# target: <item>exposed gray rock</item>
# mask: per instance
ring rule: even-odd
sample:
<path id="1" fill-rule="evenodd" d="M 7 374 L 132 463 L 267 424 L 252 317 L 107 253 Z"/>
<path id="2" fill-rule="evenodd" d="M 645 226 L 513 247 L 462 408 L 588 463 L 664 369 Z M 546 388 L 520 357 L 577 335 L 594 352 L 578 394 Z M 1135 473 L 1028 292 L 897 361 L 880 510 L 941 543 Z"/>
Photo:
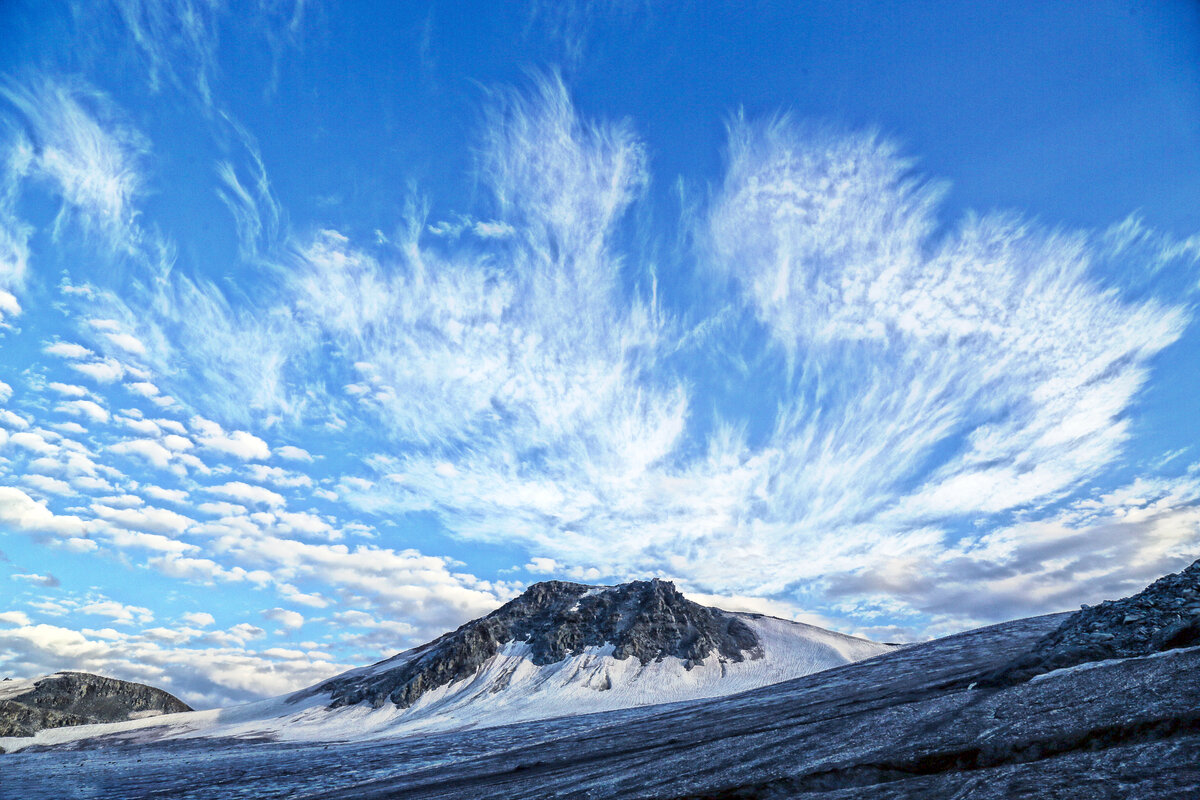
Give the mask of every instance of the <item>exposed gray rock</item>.
<path id="1" fill-rule="evenodd" d="M 413 651 L 409 651 L 367 669 L 326 682 L 301 696 L 329 693 L 334 707 L 367 702 L 377 708 L 390 701 L 403 708 L 411 706 L 424 692 L 470 676 L 508 642 L 527 642 L 532 662 L 539 665 L 551 664 L 592 646 L 612 645 L 616 659 L 636 658 L 643 664 L 669 656 L 683 659 L 689 668 L 714 654 L 733 662 L 762 656 L 756 634 L 737 616 L 687 600 L 670 581 L 653 580 L 600 588 L 558 580 L 534 584 L 526 592 L 494 612 Z"/>
<path id="2" fill-rule="evenodd" d="M 1085 606 L 1052 632 L 1035 643 L 1032 648 L 998 669 L 985 674 L 977 683 L 981 686 L 1001 686 L 1012 685 L 1051 671 L 1109 659 L 1142 656 L 1179 648 L 1200 645 L 1200 559 L 1181 572 L 1165 576 L 1135 595 L 1116 601 L 1106 601 L 1096 606 Z"/>
<path id="3" fill-rule="evenodd" d="M 26 691 L 0 699 L 0 737 L 31 736 L 41 729 L 87 724 L 123 721 L 137 714 L 172 713 L 191 711 L 190 707 L 167 692 L 150 686 L 81 672 L 60 672 L 38 680 Z"/>

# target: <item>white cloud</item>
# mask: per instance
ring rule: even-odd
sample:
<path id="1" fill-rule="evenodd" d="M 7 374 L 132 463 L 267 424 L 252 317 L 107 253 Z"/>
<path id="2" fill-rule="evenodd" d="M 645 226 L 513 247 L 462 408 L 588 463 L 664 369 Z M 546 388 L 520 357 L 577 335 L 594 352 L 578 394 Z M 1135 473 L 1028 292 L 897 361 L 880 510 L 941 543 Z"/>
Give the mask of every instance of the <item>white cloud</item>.
<path id="1" fill-rule="evenodd" d="M 104 535 L 106 543 L 117 549 L 124 550 L 146 551 L 150 553 L 161 554 L 148 557 L 146 563 L 151 566 L 155 566 L 158 559 L 177 557 L 183 558 L 182 553 L 194 553 L 200 549 L 196 546 L 162 533 L 149 533 L 136 529 L 141 523 L 141 515 L 134 511 L 116 511 L 111 513 L 116 517 L 129 517 L 129 522 L 116 521 L 111 524 L 97 523 L 95 528 Z M 145 553 L 136 554 L 143 557 Z"/>
<path id="2" fill-rule="evenodd" d="M 12 387 L 8 384 L 0 380 L 0 402 L 6 402 L 12 397 L 13 393 Z"/>
<path id="3" fill-rule="evenodd" d="M 306 512 L 293 512 L 279 511 L 274 514 L 276 526 L 289 533 L 332 540 L 342 539 L 342 533 L 336 530 L 327 522 L 319 516 Z"/>
<path id="4" fill-rule="evenodd" d="M 161 555 L 150 557 L 146 563 L 166 576 L 199 583 L 212 583 L 216 581 L 237 582 L 248 580 L 248 572 L 242 568 L 226 569 L 210 559 L 185 556 L 178 552 L 166 552 Z M 269 582 L 269 575 L 266 580 L 258 582 Z"/>
<path id="5" fill-rule="evenodd" d="M 195 522 L 191 519 L 171 510 L 154 507 L 134 508 L 116 508 L 98 503 L 91 506 L 92 511 L 99 517 L 111 523 L 127 530 L 158 534 L 179 534 L 186 530 Z M 139 539 L 138 542 L 149 541 Z"/>
<path id="6" fill-rule="evenodd" d="M 282 660 L 243 649 L 242 644 L 253 638 L 254 626 L 237 627 L 233 633 L 213 632 L 204 647 L 164 646 L 162 638 L 108 629 L 79 631 L 52 625 L 23 625 L 17 628 L 0 630 L 0 648 L 21 653 L 21 662 L 28 674 L 45 674 L 64 669 L 82 670 L 161 687 L 199 708 L 221 706 L 282 694 L 313 684 L 354 665 L 335 662 L 322 653 Z"/>
<path id="7" fill-rule="evenodd" d="M 305 620 L 303 615 L 294 611 L 276 607 L 262 612 L 262 617 L 276 622 L 288 629 L 297 629 L 304 624 Z"/>
<path id="8" fill-rule="evenodd" d="M 169 489 L 152 485 L 144 485 L 139 488 L 142 493 L 154 499 L 179 504 L 188 502 L 188 494 L 185 490 L 179 489 Z"/>
<path id="9" fill-rule="evenodd" d="M 313 460 L 311 454 L 307 451 L 301 448 L 290 445 L 285 445 L 280 447 L 276 448 L 275 453 L 281 458 L 286 460 L 311 462 Z"/>
<path id="10" fill-rule="evenodd" d="M 47 345 L 43 347 L 43 352 L 47 354 L 57 356 L 71 360 L 81 360 L 94 357 L 94 353 L 86 347 L 75 343 L 58 341 Z"/>
<path id="11" fill-rule="evenodd" d="M 60 403 L 56 409 L 65 413 L 88 418 L 94 422 L 103 423 L 109 420 L 109 412 L 96 402 L 89 400 L 73 400 Z"/>
<path id="12" fill-rule="evenodd" d="M 189 612 L 181 615 L 181 619 L 185 622 L 200 628 L 211 626 L 215 623 L 215 619 L 212 614 L 205 612 Z"/>
<path id="13" fill-rule="evenodd" d="M 22 573 L 15 573 L 9 577 L 14 580 L 24 581 L 38 586 L 49 587 L 57 587 L 61 585 L 59 579 L 52 575 L 45 575 L 34 573 L 20 574 Z"/>
<path id="14" fill-rule="evenodd" d="M 552 574 L 559 570 L 560 566 L 556 560 L 552 558 L 542 557 L 532 557 L 528 563 L 522 568 L 529 572 L 537 574 Z"/>
<path id="15" fill-rule="evenodd" d="M 78 608 L 79 613 L 108 617 L 120 623 L 126 624 L 151 622 L 154 618 L 154 614 L 149 608 L 124 604 L 114 600 L 105 599 L 86 603 Z"/>
<path id="16" fill-rule="evenodd" d="M 221 485 L 205 488 L 209 493 L 230 499 L 257 505 L 276 507 L 285 505 L 285 501 L 282 495 L 260 486 L 255 486 L 239 481 L 232 481 Z"/>
<path id="17" fill-rule="evenodd" d="M 1177 571 L 1191 563 L 1200 544 L 1200 471 L 1193 467 L 1185 476 L 1169 479 L 1141 479 L 1098 497 L 1076 501 L 1057 513 L 1000 527 L 975 540 L 966 540 L 953 547 L 926 548 L 880 564 L 874 564 L 827 576 L 831 596 L 844 599 L 847 615 L 862 618 L 879 615 L 879 608 L 886 608 L 893 617 L 906 612 L 916 619 L 925 614 L 945 631 L 1040 613 L 1077 608 L 1081 602 L 1094 603 L 1131 594 L 1165 573 Z"/>
<path id="18" fill-rule="evenodd" d="M 229 634 L 236 637 L 243 642 L 247 640 L 262 638 L 267 634 L 263 629 L 248 623 L 239 623 L 228 630 Z"/>
<path id="19" fill-rule="evenodd" d="M 11 444 L 38 455 L 50 455 L 57 454 L 60 449 L 58 445 L 50 441 L 46 431 L 21 431 L 10 435 L 8 440 Z"/>
<path id="20" fill-rule="evenodd" d="M 516 586 L 478 580 L 453 561 L 409 550 L 337 543 L 342 536 L 373 536 L 381 546 L 410 534 L 357 526 L 333 509 L 285 512 L 288 498 L 312 496 L 384 516 L 429 515 L 453 537 L 494 542 L 531 552 L 525 571 L 592 582 L 661 573 L 706 596 L 731 592 L 741 607 L 789 612 L 804 600 L 951 617 L 964 584 L 950 579 L 999 563 L 1008 574 L 996 586 L 1044 604 L 1066 598 L 1088 570 L 1051 568 L 1034 541 L 1069 543 L 1073 560 L 1093 532 L 1105 542 L 1120 529 L 1154 542 L 1105 556 L 1109 586 L 1180 554 L 1195 530 L 1180 494 L 1162 494 L 1160 508 L 1107 498 L 1141 520 L 1133 527 L 1028 517 L 1042 502 L 1066 501 L 1121 455 L 1154 356 L 1178 337 L 1187 314 L 1144 293 L 1131 300 L 1096 276 L 1110 245 L 1090 235 L 1052 232 L 1011 216 L 947 220 L 938 190 L 917 177 L 892 147 L 870 136 L 805 133 L 786 121 L 767 126 L 733 122 L 728 173 L 693 230 L 704 279 L 734 301 L 697 324 L 665 313 L 647 253 L 626 253 L 623 217 L 649 182 L 644 150 L 628 125 L 590 122 L 577 116 L 560 84 L 550 79 L 528 97 L 497 91 L 477 163 L 492 220 L 462 219 L 432 243 L 418 211 L 385 248 L 327 229 L 274 249 L 282 222 L 261 166 L 227 165 L 220 175 L 246 258 L 280 261 L 255 279 L 268 287 L 232 292 L 175 270 L 118 299 L 101 287 L 71 297 L 82 317 L 103 314 L 84 346 L 58 340 L 45 348 L 94 381 L 123 380 L 139 405 L 175 403 L 191 424 L 121 411 L 111 420 L 83 387 L 53 383 L 65 410 L 97 423 L 87 433 L 96 451 L 37 428 L 0 439 L 16 470 L 32 469 L 31 487 L 137 493 L 153 501 L 184 504 L 198 492 L 226 499 L 172 511 L 99 497 L 83 519 L 58 516 L 25 494 L 0 496 L 0 520 L 72 531 L 62 547 L 123 547 L 120 556 L 179 580 L 261 587 L 283 605 L 362 608 L 365 618 L 391 620 L 395 637 L 430 635 L 494 607 Z M 364 463 L 340 463 L 319 489 L 308 474 L 251 462 L 276 458 L 302 469 L 314 456 L 292 444 L 272 449 L 250 429 L 323 448 L 336 439 Z M 187 491 L 148 486 L 145 465 L 121 462 L 120 454 L 172 471 Z M 253 642 L 257 628 L 212 631 L 214 647 Z M 165 627 L 144 632 L 159 643 L 190 643 L 192 631 Z M 943 592 L 920 581 L 923 563 L 945 578 Z M 962 518 L 976 519 L 995 533 L 964 536 Z M 137 215 L 124 199 L 117 221 L 129 233 Z M 6 411 L 5 426 L 28 429 L 27 421 Z M 120 441 L 122 427 L 146 438 Z"/>
<path id="21" fill-rule="evenodd" d="M 24 626 L 30 625 L 29 617 L 25 613 L 18 611 L 5 611 L 0 613 L 0 622 L 6 623 L 11 625 Z"/>
<path id="22" fill-rule="evenodd" d="M 183 424 L 176 420 L 163 418 L 153 420 L 161 429 L 166 430 L 178 435 L 183 436 L 187 434 L 187 429 Z"/>
<path id="23" fill-rule="evenodd" d="M 145 501 L 139 496 L 130 494 L 116 495 L 99 498 L 99 502 L 114 508 L 138 508 L 146 505 Z"/>
<path id="24" fill-rule="evenodd" d="M 34 231 L 31 226 L 15 218 L 6 203 L 0 202 L 0 325 L 6 324 L 6 318 L 19 316 L 22 311 L 19 301 L 14 293 L 22 289 L 25 283 L 30 255 L 29 242 Z"/>
<path id="25" fill-rule="evenodd" d="M 73 488 L 65 481 L 47 476 L 38 474 L 28 474 L 22 479 L 25 484 L 45 493 L 63 496 L 72 496 L 76 494 Z"/>
<path id="26" fill-rule="evenodd" d="M 243 506 L 221 501 L 216 502 L 209 502 L 198 504 L 197 509 L 201 512 L 223 517 L 230 516 L 242 515 L 247 513 L 247 509 Z"/>
<path id="27" fill-rule="evenodd" d="M 120 442 L 109 446 L 108 450 L 118 454 L 136 456 L 161 469 L 166 469 L 173 455 L 171 451 L 164 447 L 156 441 L 149 439 L 139 439 Z"/>
<path id="28" fill-rule="evenodd" d="M 29 422 L 23 417 L 16 413 L 6 409 L 0 409 L 0 424 L 10 429 L 21 430 L 25 429 L 29 427 Z"/>
<path id="29" fill-rule="evenodd" d="M 281 487 L 312 487 L 312 480 L 308 475 L 279 468 L 255 464 L 247 465 L 246 472 L 255 481 L 271 483 Z"/>
<path id="30" fill-rule="evenodd" d="M 550 86 L 533 102 L 511 99 L 495 113 L 480 165 L 505 220 L 520 232 L 505 252 L 505 269 L 494 273 L 407 245 L 408 260 L 385 266 L 337 232 L 323 231 L 304 251 L 296 288 L 300 309 L 343 347 L 357 374 L 352 402 L 387 426 L 390 454 L 368 460 L 384 480 L 357 485 L 343 478 L 341 497 L 368 511 L 432 512 L 457 535 L 508 543 L 516 539 L 584 579 L 666 572 L 705 587 L 760 597 L 777 595 L 821 574 L 939 548 L 956 518 L 1022 509 L 1074 490 L 1116 458 L 1128 436 L 1127 410 L 1148 376 L 1150 358 L 1177 339 L 1187 318 L 1181 309 L 1148 300 L 1128 301 L 1092 277 L 1088 266 L 1108 256 L 1089 236 L 1056 233 L 1005 215 L 970 219 L 939 237 L 940 189 L 917 178 L 893 147 L 871 136 L 806 132 L 788 123 L 732 126 L 729 171 L 701 231 L 701 254 L 715 277 L 729 280 L 759 324 L 728 322 L 731 347 L 761 348 L 760 329 L 772 338 L 760 364 L 732 363 L 729 370 L 775 399 L 776 417 L 751 436 L 746 421 L 722 409 L 711 426 L 692 426 L 690 393 L 662 365 L 675 333 L 654 304 L 615 290 L 618 255 L 607 238 L 643 180 L 639 147 L 628 131 L 579 121 L 558 89 Z"/>
<path id="31" fill-rule="evenodd" d="M 168 434 L 162 438 L 162 444 L 169 449 L 176 452 L 183 452 L 191 449 L 195 446 L 192 441 L 186 437 L 175 434 Z"/>
<path id="32" fill-rule="evenodd" d="M 124 377 L 126 370 L 125 366 L 114 359 L 109 358 L 85 363 L 73 362 L 67 364 L 70 368 L 100 383 L 112 383 Z"/>
<path id="33" fill-rule="evenodd" d="M 109 332 L 104 335 L 113 345 L 126 352 L 136 355 L 146 355 L 146 346 L 133 335 L 123 332 L 117 333 Z"/>
<path id="34" fill-rule="evenodd" d="M 72 486 L 78 489 L 88 491 L 112 491 L 112 485 L 106 480 L 98 477 L 87 475 L 79 475 L 72 478 L 70 482 Z"/>
<path id="35" fill-rule="evenodd" d="M 84 387 L 71 384 L 65 384 L 57 382 L 52 382 L 48 384 L 48 388 L 64 396 L 80 398 L 86 396 L 88 393 Z"/>
<path id="36" fill-rule="evenodd" d="M 270 449 L 265 441 L 245 431 L 226 432 L 219 424 L 197 416 L 190 420 L 197 444 L 211 450 L 228 454 L 243 460 L 264 460 L 270 457 Z"/>
<path id="37" fill-rule="evenodd" d="M 147 437 L 157 437 L 161 435 L 161 431 L 158 425 L 151 420 L 137 418 L 133 418 L 124 415 L 125 411 L 121 416 L 118 416 L 116 420 L 119 424 L 128 429 Z"/>

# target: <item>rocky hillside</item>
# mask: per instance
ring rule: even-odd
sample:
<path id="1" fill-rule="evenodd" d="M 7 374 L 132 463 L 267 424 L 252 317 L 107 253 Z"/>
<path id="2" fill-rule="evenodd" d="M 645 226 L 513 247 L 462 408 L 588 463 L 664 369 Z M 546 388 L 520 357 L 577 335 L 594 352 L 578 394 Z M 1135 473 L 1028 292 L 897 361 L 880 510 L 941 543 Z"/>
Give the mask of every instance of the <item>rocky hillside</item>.
<path id="1" fill-rule="evenodd" d="M 32 736 L 38 730 L 96 723 L 116 722 L 141 717 L 190 711 L 190 707 L 170 694 L 154 687 L 81 672 L 60 672 L 40 679 L 0 681 L 0 737 Z"/>
<path id="2" fill-rule="evenodd" d="M 1013 685 L 1050 671 L 1104 660 L 1142 656 L 1174 649 L 1200 645 L 1200 559 L 1181 572 L 1165 576 L 1138 593 L 1124 599 L 1106 601 L 1095 606 L 1085 606 L 1052 632 L 1035 643 L 1031 649 L 980 680 L 980 686 L 1000 686 Z"/>
<path id="3" fill-rule="evenodd" d="M 507 644 L 520 641 L 529 647 L 528 657 L 535 665 L 547 665 L 584 652 L 586 648 L 612 646 L 612 657 L 621 660 L 633 658 L 644 664 L 671 656 L 682 660 L 688 669 L 714 654 L 733 663 L 761 656 L 760 642 L 752 629 L 735 614 L 699 605 L 685 598 L 669 580 L 636 581 L 613 587 L 598 587 L 553 580 L 532 585 L 525 593 L 485 617 L 474 620 L 428 644 L 370 667 L 319 685 L 305 694 L 328 693 L 334 708 L 366 702 L 377 708 L 389 702 L 406 709 L 426 692 L 472 675 Z"/>

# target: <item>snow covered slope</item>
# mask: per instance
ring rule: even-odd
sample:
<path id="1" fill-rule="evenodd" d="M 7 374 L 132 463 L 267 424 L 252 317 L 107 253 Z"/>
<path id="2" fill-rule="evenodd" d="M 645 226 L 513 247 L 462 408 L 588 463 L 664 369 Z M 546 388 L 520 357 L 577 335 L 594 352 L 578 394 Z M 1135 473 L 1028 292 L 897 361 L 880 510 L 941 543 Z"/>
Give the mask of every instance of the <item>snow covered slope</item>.
<path id="1" fill-rule="evenodd" d="M 656 581 L 601 588 L 559 583 L 541 584 L 496 612 L 428 644 L 371 666 L 353 670 L 296 694 L 227 709 L 173 715 L 167 718 L 41 732 L 31 739 L 0 739 L 0 746 L 10 751 L 32 744 L 50 744 L 109 734 L 136 739 L 225 736 L 310 741 L 360 739 L 479 727 L 733 694 L 867 658 L 894 649 L 888 646 L 769 616 L 718 611 L 687 601 L 667 582 Z"/>

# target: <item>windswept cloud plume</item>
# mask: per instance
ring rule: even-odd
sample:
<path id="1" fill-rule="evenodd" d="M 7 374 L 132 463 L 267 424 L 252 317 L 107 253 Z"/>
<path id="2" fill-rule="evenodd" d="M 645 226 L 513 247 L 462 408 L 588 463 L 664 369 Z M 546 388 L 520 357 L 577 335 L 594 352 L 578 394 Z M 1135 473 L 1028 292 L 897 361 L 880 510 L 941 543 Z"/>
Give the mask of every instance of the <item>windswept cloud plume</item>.
<path id="1" fill-rule="evenodd" d="M 30 674 L 70 666 L 163 684 L 204 705 L 287 691 L 422 642 L 496 607 L 536 579 L 606 582 L 665 576 L 704 602 L 796 617 L 887 639 L 910 638 L 1085 601 L 1084 590 L 1119 593 L 1172 567 L 1200 544 L 1194 450 L 1142 435 L 1162 371 L 1191 340 L 1200 246 L 1131 217 L 1103 231 L 1053 229 L 1018 212 L 958 215 L 947 201 L 949 186 L 921 174 L 899 146 L 872 132 L 813 127 L 785 117 L 730 120 L 725 161 L 675 154 L 658 120 L 606 120 L 592 94 L 577 107 L 557 73 L 535 74 L 516 88 L 486 88 L 469 153 L 445 154 L 459 130 L 426 146 L 386 108 L 388 137 L 364 176 L 341 153 L 359 143 L 302 76 L 233 75 L 221 52 L 253 49 L 255 65 L 299 43 L 306 4 L 119 0 L 74 11 L 81 27 L 95 21 L 94 52 L 141 65 L 135 80 L 80 76 L 23 72 L 0 88 L 0 529 L 18 536 L 9 552 L 13 606 L 0 615 L 3 666 Z M 593 26 L 633 6 L 586 2 L 532 10 L 557 47 L 582 56 Z M 81 558 L 96 559 L 127 594 L 79 588 Z M 466 163 L 469 188 L 394 180 L 458 169 Z M 432 13 L 424 24 L 423 78 L 437 84 Z M 388 159 L 412 147 L 447 162 L 398 168 Z M 299 109 L 305 124 L 281 136 L 280 121 Z M 272 23 L 230 32 L 230 19 Z M 280 106 L 254 110 L 262 91 Z"/>
<path id="2" fill-rule="evenodd" d="M 756 359 L 743 364 L 745 384 L 775 400 L 770 417 L 748 417 L 735 396 L 703 398 L 721 410 L 710 420 L 695 417 L 697 397 L 670 359 L 704 343 L 661 310 L 652 276 L 630 282 L 616 232 L 650 180 L 644 149 L 629 125 L 581 120 L 559 79 L 550 76 L 526 92 L 495 92 L 476 164 L 504 238 L 444 239 L 415 211 L 395 244 L 359 243 L 331 228 L 293 239 L 285 268 L 253 314 L 214 285 L 172 276 L 153 299 L 163 351 L 146 356 L 157 375 L 182 360 L 190 366 L 170 389 L 204 399 L 235 419 L 249 408 L 276 420 L 323 419 L 327 428 L 352 437 L 366 423 L 388 443 L 362 458 L 374 479 L 344 478 L 337 496 L 371 513 L 432 514 L 455 537 L 523 545 L 579 580 L 669 574 L 703 590 L 781 597 L 818 576 L 948 549 L 967 520 L 992 519 L 1067 497 L 1119 457 L 1128 436 L 1128 410 L 1147 380 L 1154 356 L 1178 339 L 1190 318 L 1184 308 L 1146 297 L 1134 301 L 1102 283 L 1095 266 L 1123 256 L 1112 236 L 1049 230 L 1009 213 L 941 220 L 943 187 L 919 176 L 895 146 L 873 134 L 811 129 L 785 119 L 731 122 L 726 174 L 696 226 L 697 253 L 710 280 L 733 287 L 734 304 L 719 311 L 729 336 Z M 245 459 L 265 460 L 272 454 L 264 439 L 192 419 L 197 445 Z M 263 487 L 228 480 L 211 491 L 263 510 L 282 507 L 284 496 Z M 240 214 L 261 205 L 225 177 Z M 266 467 L 255 478 L 278 482 Z"/>
<path id="3" fill-rule="evenodd" d="M 172 88 L 191 94 L 207 109 L 215 104 L 214 84 L 220 75 L 219 45 L 222 27 L 234 6 L 220 0 L 110 0 L 100 4 L 73 3 L 73 14 L 87 36 L 93 28 L 106 29 L 115 17 L 121 24 L 119 43 L 129 48 L 139 58 L 149 88 L 155 92 Z M 255 18 L 247 27 L 262 31 L 277 61 L 285 49 L 298 43 L 302 32 L 307 0 L 284 2 L 260 0 L 241 9 Z M 97 49 L 115 46 L 113 41 L 96 40 L 93 44 Z"/>
<path id="4" fill-rule="evenodd" d="M 105 95 L 84 85 L 41 78 L 26 84 L 8 83 L 0 87 L 0 96 L 18 110 L 24 125 L 16 131 L 9 131 L 10 143 L 6 180 L 11 184 L 28 178 L 46 182 L 64 199 L 56 228 L 57 232 L 76 215 L 88 229 L 103 233 L 114 246 L 125 247 L 137 214 L 135 202 L 143 187 L 142 163 L 149 146 L 144 136 L 120 120 L 117 110 Z M 5 240 L 16 263 L 25 264 L 24 246 L 17 243 L 10 230 Z"/>

